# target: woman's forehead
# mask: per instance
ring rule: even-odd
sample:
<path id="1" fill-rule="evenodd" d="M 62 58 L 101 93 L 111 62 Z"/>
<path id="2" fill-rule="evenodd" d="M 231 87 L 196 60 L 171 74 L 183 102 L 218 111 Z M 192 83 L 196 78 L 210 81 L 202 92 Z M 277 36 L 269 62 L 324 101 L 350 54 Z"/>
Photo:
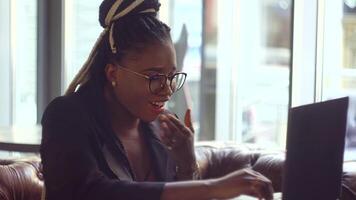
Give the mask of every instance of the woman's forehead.
<path id="1" fill-rule="evenodd" d="M 176 67 L 172 65 L 173 66 L 146 66 L 139 70 L 144 71 L 153 71 L 163 73 L 171 72 L 175 72 L 176 71 Z"/>
<path id="2" fill-rule="evenodd" d="M 143 51 L 133 53 L 128 55 L 126 65 L 131 68 L 135 68 L 136 70 L 145 71 L 163 71 L 161 72 L 170 71 L 175 71 L 176 69 L 176 60 L 175 51 L 173 47 L 173 45 L 166 44 L 162 44 L 160 45 L 151 45 L 146 48 L 145 47 Z"/>

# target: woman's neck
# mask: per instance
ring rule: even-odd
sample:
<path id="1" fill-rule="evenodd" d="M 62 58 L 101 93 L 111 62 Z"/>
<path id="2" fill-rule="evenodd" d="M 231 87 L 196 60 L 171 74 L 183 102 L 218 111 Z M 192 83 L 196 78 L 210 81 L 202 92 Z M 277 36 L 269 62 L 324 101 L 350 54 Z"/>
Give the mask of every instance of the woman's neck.
<path id="1" fill-rule="evenodd" d="M 139 131 L 140 119 L 134 116 L 121 104 L 117 101 L 115 97 L 112 93 L 109 88 L 105 88 L 104 93 L 104 95 L 107 106 L 109 117 L 113 129 L 116 134 L 121 137 L 137 137 L 139 133 Z"/>

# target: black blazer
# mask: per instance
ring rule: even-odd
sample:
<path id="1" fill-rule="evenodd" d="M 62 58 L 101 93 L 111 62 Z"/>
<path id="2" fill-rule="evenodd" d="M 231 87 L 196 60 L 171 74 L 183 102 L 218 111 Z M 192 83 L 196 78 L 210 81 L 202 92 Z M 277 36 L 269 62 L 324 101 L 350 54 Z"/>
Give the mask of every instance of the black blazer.
<path id="1" fill-rule="evenodd" d="M 158 129 L 157 122 L 153 122 L 145 124 L 145 140 L 148 144 L 158 182 L 136 182 L 130 167 L 121 142 L 115 137 L 109 121 L 102 91 L 93 87 L 88 86 L 71 95 L 67 96 L 58 97 L 50 103 L 46 109 L 42 119 L 42 141 L 40 150 L 43 168 L 47 200 L 131 200 L 146 199 L 159 200 L 164 186 L 164 182 L 174 181 L 176 176 L 175 171 L 175 162 L 170 158 L 166 148 L 160 141 L 157 135 Z"/>

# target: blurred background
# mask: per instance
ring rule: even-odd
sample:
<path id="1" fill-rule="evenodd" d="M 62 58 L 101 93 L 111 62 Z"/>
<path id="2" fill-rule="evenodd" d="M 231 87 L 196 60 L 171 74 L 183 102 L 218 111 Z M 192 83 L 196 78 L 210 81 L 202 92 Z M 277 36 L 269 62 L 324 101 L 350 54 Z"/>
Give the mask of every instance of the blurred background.
<path id="1" fill-rule="evenodd" d="M 184 44 L 185 39 L 187 50 L 182 61 L 182 71 L 188 73 L 187 82 L 183 90 L 179 90 L 167 107 L 182 117 L 187 106 L 192 109 L 197 141 L 215 140 L 254 143 L 267 148 L 285 148 L 288 112 L 289 107 L 301 105 L 343 96 L 356 94 L 356 0 L 178 0 L 162 0 L 159 18 L 171 27 L 173 39 L 177 44 Z M 0 105 L 0 140 L 19 138 L 24 141 L 39 137 L 41 130 L 39 123 L 46 105 L 55 97 L 63 94 L 72 79 L 84 62 L 102 30 L 98 21 L 98 10 L 101 0 L 0 0 Z M 356 123 L 350 123 L 347 135 L 345 159 L 356 159 Z M 185 25 L 186 32 L 182 31 Z"/>

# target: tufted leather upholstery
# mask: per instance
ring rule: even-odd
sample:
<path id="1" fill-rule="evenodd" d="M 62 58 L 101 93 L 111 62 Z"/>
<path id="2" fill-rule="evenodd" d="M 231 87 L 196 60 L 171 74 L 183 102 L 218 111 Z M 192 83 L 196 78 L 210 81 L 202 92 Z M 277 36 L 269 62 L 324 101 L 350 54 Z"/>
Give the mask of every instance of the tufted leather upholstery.
<path id="1" fill-rule="evenodd" d="M 202 177 L 205 179 L 223 176 L 225 174 L 241 168 L 250 167 L 266 176 L 272 181 L 275 192 L 281 191 L 282 179 L 282 174 L 284 159 L 284 151 L 268 151 L 254 146 L 230 144 L 223 143 L 219 144 L 215 142 L 213 143 L 201 143 L 197 145 L 196 150 L 197 158 L 201 168 Z M 15 160 L 0 160 L 0 200 L 40 200 L 43 183 L 40 161 L 38 157 L 31 157 L 31 158 Z M 342 180 L 342 200 L 356 200 L 356 162 L 351 162 L 347 164 L 347 170 L 344 172 Z"/>
<path id="2" fill-rule="evenodd" d="M 196 150 L 199 162 L 202 167 L 202 175 L 204 179 L 219 177 L 232 171 L 246 167 L 249 167 L 261 173 L 267 177 L 272 181 L 273 187 L 275 192 L 281 192 L 282 188 L 282 182 L 283 166 L 286 152 L 278 150 L 268 150 L 260 148 L 254 145 L 239 145 L 232 143 L 224 143 L 208 142 L 206 143 L 201 143 L 197 146 Z M 344 172 L 342 176 L 342 196 L 341 200 L 356 200 L 356 161 L 344 163 Z"/>
<path id="3" fill-rule="evenodd" d="M 220 177 L 226 174 L 234 171 L 238 169 L 247 168 L 245 167 L 251 168 L 265 175 L 272 181 L 274 189 L 277 192 L 281 191 L 282 179 L 282 168 L 284 160 L 284 152 L 276 150 L 267 150 L 259 148 L 253 145 L 238 145 L 231 143 L 213 143 L 210 142 L 206 143 L 200 143 L 196 148 L 198 160 L 201 167 L 202 176 L 204 179 Z"/>
<path id="4" fill-rule="evenodd" d="M 41 193 L 43 186 L 43 181 L 41 172 L 40 159 L 37 157 L 31 157 L 31 158 L 15 160 L 0 160 L 0 200 L 41 200 Z"/>

